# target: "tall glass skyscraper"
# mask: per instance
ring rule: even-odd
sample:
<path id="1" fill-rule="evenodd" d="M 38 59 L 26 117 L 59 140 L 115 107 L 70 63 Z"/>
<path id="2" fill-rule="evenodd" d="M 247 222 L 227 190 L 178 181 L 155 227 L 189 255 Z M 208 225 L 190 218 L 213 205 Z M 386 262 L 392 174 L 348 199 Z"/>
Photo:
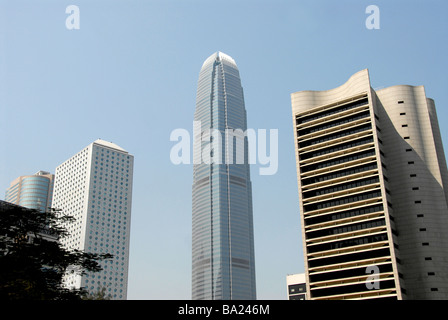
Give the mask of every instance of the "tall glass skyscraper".
<path id="1" fill-rule="evenodd" d="M 192 199 L 192 298 L 205 300 L 256 299 L 252 199 L 248 152 L 247 138 L 240 135 L 235 144 L 233 135 L 226 135 L 226 132 L 245 132 L 247 128 L 246 112 L 239 73 L 236 63 L 230 56 L 217 51 L 204 62 L 199 75 L 195 116 L 195 124 L 194 165 Z"/>

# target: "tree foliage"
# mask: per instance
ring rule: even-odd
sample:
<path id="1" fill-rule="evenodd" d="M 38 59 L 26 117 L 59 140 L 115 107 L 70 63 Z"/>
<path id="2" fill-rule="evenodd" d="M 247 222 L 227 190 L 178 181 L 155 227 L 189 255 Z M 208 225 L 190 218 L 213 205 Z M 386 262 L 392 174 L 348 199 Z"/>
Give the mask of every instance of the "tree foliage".
<path id="1" fill-rule="evenodd" d="M 70 250 L 62 246 L 60 240 L 70 235 L 64 225 L 74 221 L 73 217 L 65 215 L 58 210 L 52 209 L 47 212 L 42 212 L 17 206 L 1 201 L 0 206 L 0 300 L 30 299 L 37 300 L 79 300 L 88 294 L 83 288 L 69 289 L 63 285 L 63 278 L 69 269 L 82 275 L 86 272 L 99 272 L 101 268 L 99 261 L 112 258 L 111 254 L 98 254 L 85 252 L 78 250 Z"/>
<path id="2" fill-rule="evenodd" d="M 109 300 L 111 299 L 111 295 L 106 293 L 106 287 L 99 287 L 96 292 L 90 292 L 83 295 L 82 298 L 84 300 Z"/>

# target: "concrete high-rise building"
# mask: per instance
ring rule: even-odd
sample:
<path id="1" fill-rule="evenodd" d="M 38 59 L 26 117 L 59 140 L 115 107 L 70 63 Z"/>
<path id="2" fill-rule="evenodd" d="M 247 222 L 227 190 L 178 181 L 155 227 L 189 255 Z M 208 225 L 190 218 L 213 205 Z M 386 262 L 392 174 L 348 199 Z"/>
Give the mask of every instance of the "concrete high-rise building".
<path id="1" fill-rule="evenodd" d="M 75 273 L 66 277 L 65 284 L 69 287 L 83 287 L 91 293 L 95 293 L 105 288 L 105 293 L 113 299 L 121 300 L 127 298 L 127 292 L 129 253 L 132 194 L 133 172 L 133 156 L 125 150 L 113 143 L 102 140 L 97 140 L 85 148 L 56 168 L 53 201 L 53 207 L 61 209 L 63 214 L 72 216 L 77 220 L 66 225 L 70 235 L 62 240 L 62 244 L 70 249 L 76 249 L 98 254 L 109 253 L 113 255 L 113 259 L 104 260 L 100 262 L 103 271 L 81 275 Z"/>
<path id="2" fill-rule="evenodd" d="M 448 188 L 448 175 L 434 101 L 426 96 L 423 86 L 399 85 L 377 90 L 371 88 L 368 70 L 363 70 L 353 75 L 346 83 L 336 88 L 325 91 L 302 91 L 291 94 L 292 103 L 302 236 L 308 297 L 312 299 L 358 299 L 381 298 L 406 299 L 448 299 Z"/>
<path id="3" fill-rule="evenodd" d="M 227 135 L 226 132 L 245 132 L 247 128 L 246 112 L 239 71 L 233 58 L 218 51 L 205 60 L 200 71 L 198 83 L 196 109 L 194 117 L 195 123 L 195 141 L 200 141 L 194 145 L 194 165 L 192 195 L 192 298 L 209 300 L 256 299 L 252 197 L 250 174 L 248 160 L 247 137 L 236 134 L 237 142 L 233 143 L 234 136 Z"/>
<path id="4" fill-rule="evenodd" d="M 51 206 L 54 180 L 54 175 L 44 171 L 39 171 L 33 175 L 20 176 L 11 182 L 10 187 L 6 190 L 5 201 L 21 206 L 32 209 L 36 209 L 43 212 L 48 210 Z"/>

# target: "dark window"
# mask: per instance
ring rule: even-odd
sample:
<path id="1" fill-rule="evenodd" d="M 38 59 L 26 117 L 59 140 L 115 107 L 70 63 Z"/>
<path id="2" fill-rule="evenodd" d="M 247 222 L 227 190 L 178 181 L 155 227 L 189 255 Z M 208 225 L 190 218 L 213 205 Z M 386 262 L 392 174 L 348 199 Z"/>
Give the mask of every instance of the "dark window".
<path id="1" fill-rule="evenodd" d="M 402 101 L 398 101 L 398 104 L 403 104 L 405 102 L 401 100 Z"/>
<path id="2" fill-rule="evenodd" d="M 288 287 L 290 295 L 291 294 L 293 294 L 302 293 L 306 291 L 306 285 L 304 284 L 296 284 L 292 285 L 289 285 Z"/>

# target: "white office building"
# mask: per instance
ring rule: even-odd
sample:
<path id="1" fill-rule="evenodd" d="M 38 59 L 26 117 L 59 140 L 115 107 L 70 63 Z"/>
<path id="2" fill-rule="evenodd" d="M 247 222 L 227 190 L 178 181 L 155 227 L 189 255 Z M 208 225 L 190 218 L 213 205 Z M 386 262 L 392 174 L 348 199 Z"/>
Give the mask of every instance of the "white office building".
<path id="1" fill-rule="evenodd" d="M 95 293 L 105 288 L 105 293 L 112 299 L 122 300 L 127 298 L 127 291 L 130 235 L 133 171 L 133 157 L 125 150 L 113 143 L 102 140 L 97 140 L 92 143 L 56 168 L 53 197 L 53 207 L 62 210 L 63 214 L 73 216 L 76 220 L 66 226 L 70 235 L 62 240 L 62 244 L 68 248 L 81 250 L 93 253 L 109 253 L 113 255 L 113 259 L 104 260 L 100 262 L 103 271 L 93 273 L 87 273 L 81 276 L 75 272 L 68 275 L 65 281 L 68 287 L 83 287 L 91 293 Z"/>

